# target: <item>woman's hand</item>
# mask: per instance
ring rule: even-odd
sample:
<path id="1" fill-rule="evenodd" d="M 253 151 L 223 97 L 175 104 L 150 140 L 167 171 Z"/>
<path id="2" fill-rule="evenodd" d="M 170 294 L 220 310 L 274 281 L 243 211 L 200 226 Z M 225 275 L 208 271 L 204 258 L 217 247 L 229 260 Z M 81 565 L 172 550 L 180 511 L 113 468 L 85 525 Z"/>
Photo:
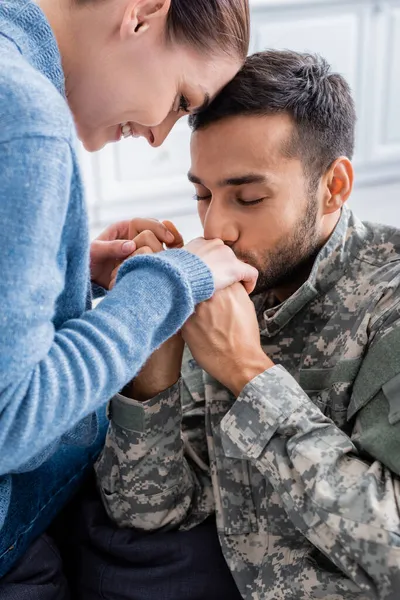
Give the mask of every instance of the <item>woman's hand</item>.
<path id="1" fill-rule="evenodd" d="M 163 244 L 170 248 L 183 247 L 183 239 L 172 223 L 165 220 L 164 224 L 154 219 L 138 219 L 122 221 L 110 226 L 91 243 L 90 255 L 91 281 L 109 290 L 116 280 L 113 274 L 123 261 L 132 256 L 138 249 L 142 249 L 140 253 L 144 253 L 143 247 L 147 244 L 149 250 L 153 247 L 163 249 Z M 154 244 L 155 238 L 159 244 Z"/>
<path id="2" fill-rule="evenodd" d="M 203 238 L 197 238 L 185 246 L 186 250 L 198 256 L 209 268 L 213 275 L 215 288 L 215 292 L 224 289 L 238 282 L 243 283 L 248 294 L 252 293 L 256 286 L 258 275 L 258 271 L 254 267 L 239 260 L 235 255 L 232 249 L 219 239 L 207 240 Z"/>
<path id="3" fill-rule="evenodd" d="M 183 238 L 172 222 L 168 221 L 161 222 L 148 219 L 137 219 L 130 222 L 132 225 L 130 231 L 131 234 L 137 232 L 133 239 L 135 246 L 135 250 L 130 254 L 128 258 L 139 255 L 146 254 L 151 254 L 160 252 L 164 250 L 164 244 L 168 249 L 177 248 L 182 248 L 184 244 Z M 109 289 L 113 288 L 115 284 L 118 271 L 123 261 L 114 261 L 114 267 L 110 277 Z M 148 228 L 143 228 L 146 223 Z"/>

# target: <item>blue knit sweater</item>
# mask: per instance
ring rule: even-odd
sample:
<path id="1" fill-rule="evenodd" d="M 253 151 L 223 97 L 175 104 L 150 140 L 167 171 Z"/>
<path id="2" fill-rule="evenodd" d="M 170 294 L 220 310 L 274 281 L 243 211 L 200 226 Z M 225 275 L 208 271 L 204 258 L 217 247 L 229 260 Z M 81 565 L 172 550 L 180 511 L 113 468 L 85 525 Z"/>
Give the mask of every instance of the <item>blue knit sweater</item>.
<path id="1" fill-rule="evenodd" d="M 96 418 L 90 415 L 104 404 L 134 376 L 155 348 L 177 331 L 192 312 L 197 303 L 210 297 L 213 292 L 212 275 L 203 262 L 183 250 L 168 251 L 156 256 L 143 256 L 128 260 L 121 270 L 116 286 L 95 310 L 91 310 L 88 258 L 89 245 L 87 217 L 76 153 L 76 134 L 64 93 L 64 80 L 58 48 L 49 25 L 40 9 L 28 0 L 0 0 L 0 461 L 0 529 L 7 514 L 14 474 L 37 466 L 45 461 L 65 433 L 78 443 L 89 443 L 96 432 Z"/>

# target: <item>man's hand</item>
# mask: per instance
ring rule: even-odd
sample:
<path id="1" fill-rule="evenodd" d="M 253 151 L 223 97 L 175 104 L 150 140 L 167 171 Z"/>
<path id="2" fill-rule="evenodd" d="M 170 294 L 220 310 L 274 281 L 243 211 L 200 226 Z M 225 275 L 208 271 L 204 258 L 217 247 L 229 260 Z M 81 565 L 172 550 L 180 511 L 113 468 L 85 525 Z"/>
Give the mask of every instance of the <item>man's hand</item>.
<path id="1" fill-rule="evenodd" d="M 212 299 L 198 306 L 194 315 L 187 321 L 182 330 L 182 337 L 189 347 L 196 362 L 208 373 L 238 396 L 247 383 L 273 365 L 272 361 L 265 355 L 260 343 L 260 333 L 254 306 L 242 284 L 238 283 L 226 289 L 216 293 Z"/>
<path id="2" fill-rule="evenodd" d="M 90 259 L 91 281 L 109 290 L 114 269 L 137 250 L 149 236 L 152 240 L 151 233 L 158 241 L 158 248 L 163 249 L 164 242 L 167 247 L 183 247 L 183 239 L 172 224 L 167 221 L 163 223 L 153 219 L 143 219 L 139 218 L 120 222 L 110 226 L 91 243 Z M 140 243 L 138 247 L 136 238 L 141 235 Z"/>
<path id="3" fill-rule="evenodd" d="M 197 238 L 185 246 L 186 250 L 196 255 L 205 262 L 213 274 L 215 289 L 217 291 L 228 287 L 237 282 L 242 282 L 249 294 L 254 290 L 258 276 L 258 271 L 253 267 L 237 259 L 232 249 L 223 243 L 220 239 L 206 240 L 203 238 Z"/>

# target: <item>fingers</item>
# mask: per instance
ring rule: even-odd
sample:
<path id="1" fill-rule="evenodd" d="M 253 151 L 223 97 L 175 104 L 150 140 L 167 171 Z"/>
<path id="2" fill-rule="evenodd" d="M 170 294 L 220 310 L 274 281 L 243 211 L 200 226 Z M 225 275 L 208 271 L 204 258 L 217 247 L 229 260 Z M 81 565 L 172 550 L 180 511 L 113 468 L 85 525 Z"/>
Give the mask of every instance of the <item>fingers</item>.
<path id="1" fill-rule="evenodd" d="M 248 294 L 251 294 L 255 289 L 259 274 L 257 270 L 252 266 L 242 262 L 244 268 L 242 277 L 241 281 L 246 290 Z"/>
<path id="2" fill-rule="evenodd" d="M 194 253 L 205 262 L 212 272 L 216 291 L 226 288 L 237 282 L 242 282 L 247 292 L 250 293 L 254 290 L 258 277 L 258 273 L 256 269 L 250 265 L 244 263 L 237 258 L 231 248 L 225 245 L 223 241 L 217 239 L 211 240 L 206 240 L 202 238 L 198 238 L 185 246 L 188 251 Z"/>
<path id="3" fill-rule="evenodd" d="M 229 247 L 225 245 L 223 241 L 217 238 L 210 240 L 206 240 L 202 237 L 198 237 L 185 244 L 185 249 L 188 251 L 201 257 L 206 254 L 217 249 L 220 251 L 230 253 L 232 252 Z M 222 247 L 225 250 L 221 250 Z"/>
<path id="4" fill-rule="evenodd" d="M 136 250 L 136 245 L 134 241 L 126 240 L 104 241 L 97 239 L 92 242 L 90 253 L 92 261 L 99 262 L 110 259 L 120 260 L 125 258 L 131 254 Z"/>
<path id="5" fill-rule="evenodd" d="M 133 239 L 129 235 L 129 228 L 131 221 L 125 220 L 110 225 L 96 238 L 97 240 L 106 241 L 122 240 L 127 239 Z"/>
<path id="6" fill-rule="evenodd" d="M 146 247 L 150 249 L 154 253 L 160 252 L 164 250 L 163 243 L 158 237 L 154 231 L 150 230 L 145 230 L 137 235 L 134 239 L 136 246 L 137 250 L 141 248 Z M 181 248 L 184 244 L 182 235 L 178 231 L 174 225 L 170 221 L 165 221 L 170 229 L 169 234 L 170 232 L 174 239 L 173 243 L 166 243 L 167 248 Z"/>
<path id="7" fill-rule="evenodd" d="M 129 221 L 122 221 L 109 226 L 99 235 L 93 243 L 97 245 L 100 242 L 106 242 L 110 243 L 115 241 L 117 245 L 119 241 L 132 240 L 144 232 L 149 231 L 153 233 L 160 243 L 165 244 L 170 248 L 180 248 L 184 245 L 182 236 L 178 231 L 172 222 L 168 221 L 161 222 L 155 219 L 136 218 Z M 118 254 L 114 258 L 123 257 L 129 255 L 133 250 L 128 251 L 124 254 Z"/>
<path id="8" fill-rule="evenodd" d="M 136 251 L 145 247 L 150 249 L 151 253 L 155 253 L 160 252 L 164 250 L 163 244 L 152 231 L 146 230 L 139 234 L 134 240 L 136 247 Z"/>
<path id="9" fill-rule="evenodd" d="M 119 265 L 115 267 L 111 274 L 109 286 L 109 290 L 113 289 L 114 285 L 115 286 L 117 275 L 120 265 Z"/>
<path id="10" fill-rule="evenodd" d="M 140 234 L 146 231 L 152 232 L 161 243 L 169 244 L 173 244 L 175 240 L 174 236 L 163 223 L 154 219 L 143 219 L 139 218 L 131 221 L 129 228 L 129 239 L 134 239 Z"/>
<path id="11" fill-rule="evenodd" d="M 173 234 L 174 238 L 174 242 L 171 244 L 168 243 L 166 244 L 168 248 L 183 248 L 184 244 L 184 241 L 182 236 L 175 226 L 172 222 L 168 220 L 164 220 L 162 223 L 166 226 L 169 231 Z"/>
<path id="12" fill-rule="evenodd" d="M 149 246 L 143 246 L 134 252 L 132 256 L 136 256 L 148 254 L 152 254 L 157 252 L 159 251 L 153 251 L 151 247 Z"/>

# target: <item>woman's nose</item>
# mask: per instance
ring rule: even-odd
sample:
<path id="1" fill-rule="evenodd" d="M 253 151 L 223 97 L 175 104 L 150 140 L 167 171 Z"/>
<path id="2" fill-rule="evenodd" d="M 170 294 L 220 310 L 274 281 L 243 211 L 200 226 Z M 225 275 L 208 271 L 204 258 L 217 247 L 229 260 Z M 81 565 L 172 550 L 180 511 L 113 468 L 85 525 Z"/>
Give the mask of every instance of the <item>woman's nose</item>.
<path id="1" fill-rule="evenodd" d="M 151 128 L 153 139 L 151 145 L 154 147 L 158 147 L 162 145 L 172 129 L 175 124 L 184 114 L 173 111 L 168 115 L 164 121 L 157 126 Z"/>
<path id="2" fill-rule="evenodd" d="M 154 136 L 152 132 L 152 128 L 134 123 L 130 123 L 133 138 L 142 137 L 146 139 L 150 145 L 153 145 L 154 140 Z"/>

